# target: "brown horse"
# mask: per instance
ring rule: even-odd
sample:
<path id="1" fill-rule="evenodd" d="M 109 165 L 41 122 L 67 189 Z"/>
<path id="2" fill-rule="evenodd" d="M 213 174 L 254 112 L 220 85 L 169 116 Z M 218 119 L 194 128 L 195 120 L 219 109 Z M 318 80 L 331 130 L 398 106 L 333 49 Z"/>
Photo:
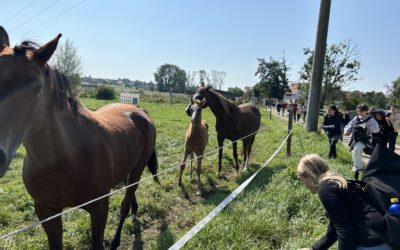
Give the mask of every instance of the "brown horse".
<path id="1" fill-rule="evenodd" d="M 184 157 L 183 158 L 180 166 L 179 185 L 180 187 L 182 183 L 182 175 L 184 170 L 187 157 L 190 155 L 193 160 L 193 154 L 195 153 L 197 157 L 197 166 L 196 170 L 197 176 L 197 195 L 201 195 L 202 191 L 201 179 L 200 178 L 202 163 L 203 155 L 207 145 L 208 141 L 208 126 L 207 122 L 201 119 L 201 111 L 205 103 L 205 99 L 201 102 L 197 101 L 190 104 L 192 106 L 187 111 L 191 118 L 191 122 L 186 132 L 185 147 Z M 192 175 L 192 160 L 190 166 L 190 178 Z"/>
<path id="2" fill-rule="evenodd" d="M 233 155 L 235 162 L 235 167 L 237 171 L 239 170 L 237 148 L 237 140 L 257 131 L 260 126 L 261 116 L 259 110 L 255 105 L 248 103 L 237 106 L 236 104 L 214 91 L 209 87 L 199 87 L 192 99 L 202 101 L 206 98 L 206 104 L 204 107 L 209 106 L 216 118 L 216 127 L 219 150 L 218 175 L 220 174 L 222 166 L 221 162 L 222 158 L 223 150 L 222 146 L 225 139 L 230 139 L 233 143 Z M 256 133 L 243 139 L 243 148 L 242 152 L 244 156 L 243 164 L 246 171 L 249 163 L 249 158 Z"/>
<path id="3" fill-rule="evenodd" d="M 144 111 L 132 105 L 122 104 L 110 104 L 95 112 L 88 111 L 71 93 L 70 86 L 64 75 L 50 67 L 47 63 L 57 46 L 60 35 L 41 47 L 26 41 L 11 49 L 6 31 L 0 26 L 0 173 L 2 177 L 7 170 L 18 146 L 23 143 L 27 151 L 23 165 L 23 178 L 26 188 L 33 199 L 37 216 L 41 220 L 61 212 L 64 208 L 78 205 L 108 193 L 114 185 L 122 181 L 129 185 L 139 181 L 146 164 L 153 174 L 157 173 L 157 158 L 154 150 L 156 137 L 154 124 Z M 107 198 L 83 207 L 91 215 L 92 245 L 93 249 L 103 249 L 103 240 L 108 212 L 109 202 Z M 127 190 L 121 205 L 119 224 L 110 248 L 115 249 L 119 246 L 121 229 L 131 207 L 135 215 L 137 211 L 135 192 L 138 186 L 136 185 Z M 62 249 L 62 219 L 59 217 L 42 224 L 47 236 L 50 249 Z"/>

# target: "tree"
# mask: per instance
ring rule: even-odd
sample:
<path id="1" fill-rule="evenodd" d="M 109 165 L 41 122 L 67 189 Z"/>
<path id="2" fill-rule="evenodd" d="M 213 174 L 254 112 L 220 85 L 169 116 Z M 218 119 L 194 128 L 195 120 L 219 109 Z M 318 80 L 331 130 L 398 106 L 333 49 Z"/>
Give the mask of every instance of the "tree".
<path id="1" fill-rule="evenodd" d="M 237 87 L 229 87 L 227 91 L 234 94 L 235 96 L 240 97 L 244 95 L 244 91 L 241 88 Z"/>
<path id="2" fill-rule="evenodd" d="M 389 100 L 391 104 L 395 104 L 399 105 L 400 103 L 400 76 L 395 80 L 391 83 L 392 84 L 386 86 L 387 90 L 388 88 Z"/>
<path id="3" fill-rule="evenodd" d="M 226 76 L 226 72 L 222 71 L 212 70 L 210 74 L 208 74 L 208 81 L 209 85 L 213 86 L 216 90 L 217 89 L 221 90 L 224 83 L 224 80 Z"/>
<path id="4" fill-rule="evenodd" d="M 157 70 L 154 74 L 154 77 L 157 84 L 158 90 L 166 92 L 170 91 L 181 92 L 181 93 L 185 92 L 186 88 L 187 79 L 186 72 L 178 67 L 178 66 L 171 64 L 162 64 Z"/>
<path id="5" fill-rule="evenodd" d="M 206 81 L 205 83 L 207 76 L 207 74 L 205 70 L 200 70 L 198 71 L 199 79 L 199 83 L 205 85 Z"/>
<path id="6" fill-rule="evenodd" d="M 74 43 L 67 38 L 66 41 L 58 47 L 54 57 L 53 58 L 51 63 L 53 64 L 55 68 L 64 74 L 72 85 L 75 90 L 80 86 L 81 82 L 81 71 L 82 61 L 78 54 L 78 50 Z"/>
<path id="7" fill-rule="evenodd" d="M 288 81 L 287 74 L 289 69 L 287 65 L 284 57 L 280 60 L 276 60 L 270 57 L 269 62 L 261 58 L 257 58 L 259 64 L 255 75 L 261 79 L 255 88 L 260 95 L 264 95 L 273 98 L 283 99 L 285 93 L 288 89 Z"/>
<path id="8" fill-rule="evenodd" d="M 332 103 L 339 94 L 343 86 L 350 82 L 358 80 L 358 74 L 361 64 L 358 46 L 351 40 L 347 40 L 338 44 L 334 44 L 327 46 L 324 64 L 324 71 L 322 95 L 321 106 L 323 106 L 326 101 Z M 309 90 L 309 84 L 311 81 L 311 74 L 314 51 L 309 48 L 305 48 L 303 51 L 307 58 L 300 72 L 300 79 L 305 80 L 305 84 L 302 84 L 302 90 L 307 94 Z"/>

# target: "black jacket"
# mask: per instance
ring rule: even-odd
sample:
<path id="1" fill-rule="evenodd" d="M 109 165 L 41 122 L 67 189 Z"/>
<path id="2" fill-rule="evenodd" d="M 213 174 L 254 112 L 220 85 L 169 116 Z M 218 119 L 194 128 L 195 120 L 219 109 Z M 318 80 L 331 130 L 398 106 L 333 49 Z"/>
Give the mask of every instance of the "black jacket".
<path id="1" fill-rule="evenodd" d="M 337 183 L 328 180 L 321 182 L 318 192 L 319 197 L 326 210 L 330 222 L 325 236 L 320 239 L 316 244 L 312 246 L 312 250 L 318 250 L 327 249 L 333 245 L 338 240 L 339 250 L 355 250 L 357 246 L 363 246 L 365 247 L 378 245 L 384 243 L 383 238 L 386 232 L 383 216 L 373 207 L 366 193 L 354 182 L 348 182 L 348 190 L 341 189 Z"/>
<path id="2" fill-rule="evenodd" d="M 325 115 L 322 127 L 326 132 L 328 136 L 328 137 L 339 136 L 341 135 L 341 127 L 340 129 L 342 118 L 338 115 L 331 116 Z M 334 128 L 330 128 L 331 124 L 332 125 L 336 126 Z"/>

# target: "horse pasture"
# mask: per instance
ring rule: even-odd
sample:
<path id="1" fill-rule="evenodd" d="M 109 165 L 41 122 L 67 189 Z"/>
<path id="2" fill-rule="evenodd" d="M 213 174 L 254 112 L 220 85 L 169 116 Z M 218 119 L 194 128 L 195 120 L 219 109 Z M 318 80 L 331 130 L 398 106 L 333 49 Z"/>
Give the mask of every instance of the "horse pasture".
<path id="1" fill-rule="evenodd" d="M 201 178 L 204 190 L 202 197 L 196 195 L 197 188 L 195 170 L 190 181 L 188 175 L 188 167 L 185 169 L 183 187 L 178 187 L 179 164 L 183 155 L 185 134 L 190 118 L 184 113 L 186 103 L 149 102 L 143 97 L 140 104 L 150 115 L 156 124 L 157 132 L 156 146 L 160 166 L 159 173 L 175 166 L 174 171 L 169 171 L 160 175 L 161 187 L 150 179 L 141 183 L 137 191 L 137 200 L 139 205 L 138 222 L 127 219 L 122 232 L 120 249 L 166 249 L 170 246 L 206 215 L 269 158 L 285 137 L 287 126 L 286 122 L 275 117 L 270 120 L 265 109 L 261 109 L 262 117 L 261 127 L 265 129 L 257 135 L 253 148 L 249 170 L 235 175 L 234 164 L 231 147 L 224 151 L 223 160 L 222 177 L 217 178 L 218 152 L 204 158 Z M 326 158 L 329 144 L 323 134 L 305 132 L 302 126 L 294 125 L 292 151 L 292 157 L 286 157 L 285 147 L 253 181 L 247 189 L 185 246 L 185 249 L 293 249 L 309 246 L 325 232 L 326 221 L 322 207 L 317 198 L 302 187 L 296 176 L 297 164 L 302 155 L 309 153 L 318 153 Z M 24 150 L 22 145 L 18 150 L 10 169 L 0 181 L 0 235 L 4 234 L 37 221 L 34 211 L 33 202 L 24 187 L 21 175 Z M 90 249 L 90 218 L 88 213 L 79 209 L 63 217 L 63 244 L 66 249 Z M 41 226 L 0 241 L 0 248 L 9 249 L 47 249 L 47 239 Z M 119 208 L 124 191 L 110 198 L 110 210 L 104 238 L 106 248 L 109 247 L 118 223 Z M 338 159 L 328 161 L 335 170 L 350 177 L 351 158 L 347 149 L 342 145 L 338 145 Z M 209 141 L 206 152 L 217 147 L 215 124 L 215 118 L 209 109 L 204 109 L 201 117 L 209 123 Z M 81 99 L 83 104 L 94 111 L 107 102 L 90 99 Z M 142 178 L 150 176 L 147 168 Z"/>

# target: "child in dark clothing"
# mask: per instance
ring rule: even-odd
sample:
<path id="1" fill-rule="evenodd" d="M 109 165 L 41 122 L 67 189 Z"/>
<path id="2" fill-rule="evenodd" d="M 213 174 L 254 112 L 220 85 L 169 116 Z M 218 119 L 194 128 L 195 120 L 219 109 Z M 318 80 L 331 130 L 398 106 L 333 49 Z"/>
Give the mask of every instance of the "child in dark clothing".
<path id="1" fill-rule="evenodd" d="M 394 132 L 394 130 L 392 126 L 391 127 L 387 120 L 385 112 L 381 109 L 377 109 L 377 110 L 371 112 L 375 119 L 378 123 L 379 127 L 379 132 L 375 134 L 372 135 L 372 145 L 374 148 L 378 142 L 386 147 L 387 147 L 389 133 Z"/>
<path id="2" fill-rule="evenodd" d="M 324 236 L 310 248 L 303 248 L 299 250 L 324 250 L 328 249 L 337 241 L 339 250 L 364 250 L 368 249 L 381 250 L 389 250 L 393 249 L 383 241 L 387 231 L 383 217 L 378 210 L 374 208 L 370 200 L 365 197 L 365 193 L 361 188 L 357 188 L 355 183 L 349 182 L 341 176 L 330 171 L 327 163 L 317 155 L 311 154 L 303 157 L 298 165 L 297 174 L 299 178 L 312 193 L 317 193 L 326 211 L 329 221 L 328 229 L 325 236 Z"/>
<path id="3" fill-rule="evenodd" d="M 330 148 L 329 151 L 329 158 L 336 158 L 337 156 L 336 149 L 336 145 L 341 136 L 341 125 L 342 119 L 339 115 L 338 108 L 334 105 L 333 105 L 328 108 L 328 112 L 327 113 L 324 117 L 324 121 L 322 127 L 328 136 Z"/>

